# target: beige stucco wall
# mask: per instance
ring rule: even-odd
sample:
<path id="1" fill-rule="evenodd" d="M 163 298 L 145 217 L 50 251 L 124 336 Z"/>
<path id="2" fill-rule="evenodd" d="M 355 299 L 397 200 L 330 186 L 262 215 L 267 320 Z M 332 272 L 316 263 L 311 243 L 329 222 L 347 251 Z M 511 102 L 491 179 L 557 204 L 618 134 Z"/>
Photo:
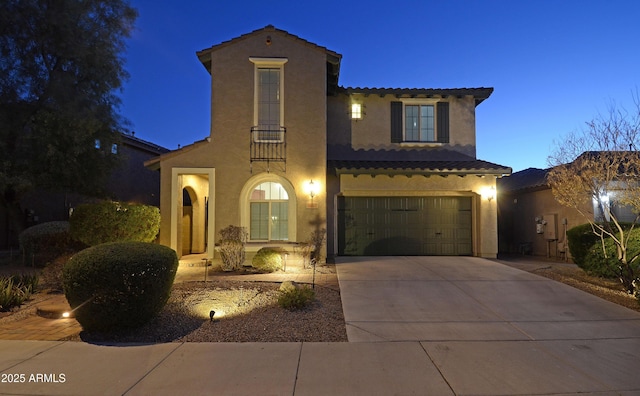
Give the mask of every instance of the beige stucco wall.
<path id="1" fill-rule="evenodd" d="M 355 94 L 349 96 L 342 94 L 330 99 L 329 109 L 332 122 L 328 131 L 331 144 L 348 144 L 350 139 L 353 149 L 391 149 L 414 148 L 444 148 L 454 150 L 475 157 L 476 153 L 475 102 L 473 97 L 422 98 L 397 98 L 391 94 L 386 96 Z M 408 104 L 415 103 L 433 104 L 444 101 L 449 102 L 450 134 L 450 143 L 446 144 L 434 143 L 390 143 L 390 103 L 394 101 L 401 101 Z M 349 120 L 349 109 L 352 102 L 362 103 L 364 114 L 363 119 L 356 121 Z"/>
<path id="2" fill-rule="evenodd" d="M 349 196 L 472 196 L 473 212 L 473 226 L 474 256 L 493 258 L 497 256 L 498 247 L 497 236 L 497 207 L 495 199 L 487 200 L 487 192 L 496 186 L 496 178 L 492 176 L 480 177 L 474 176 L 450 176 L 446 177 L 436 176 L 426 177 L 419 175 L 411 176 L 393 176 L 379 175 L 375 177 L 364 175 L 340 175 L 341 195 Z M 332 246 L 337 246 L 335 240 Z"/>
<path id="3" fill-rule="evenodd" d="M 314 227 L 325 227 L 326 146 L 326 54 L 322 49 L 276 31 L 257 33 L 233 42 L 215 47 L 211 55 L 211 125 L 210 140 L 165 157 L 161 164 L 161 211 L 163 215 L 160 240 L 164 244 L 169 244 L 170 219 L 165 214 L 171 211 L 171 168 L 192 168 L 215 169 L 215 209 L 214 230 L 216 237 L 219 230 L 229 225 L 241 225 L 240 194 L 246 183 L 257 175 L 267 173 L 284 178 L 292 185 L 297 198 L 297 220 L 290 236 L 291 241 L 302 241 L 307 239 Z M 249 58 L 286 58 L 287 62 L 283 65 L 284 82 L 281 92 L 284 108 L 283 124 L 286 128 L 286 170 L 282 163 L 271 163 L 268 170 L 265 163 L 254 163 L 250 168 L 250 130 L 254 123 L 254 65 Z M 320 194 L 314 198 L 318 208 L 306 208 L 309 198 L 304 188 L 309 179 L 320 185 Z M 266 45 L 266 36 L 271 36 L 271 45 Z"/>
<path id="4" fill-rule="evenodd" d="M 562 257 L 558 248 L 562 249 L 562 245 L 565 241 L 565 231 L 588 221 L 577 211 L 561 205 L 555 200 L 550 189 L 543 189 L 535 191 L 523 192 L 497 195 L 500 209 L 499 231 L 500 245 L 500 253 L 524 253 L 539 256 L 545 256 L 557 258 Z M 550 239 L 550 225 L 543 225 L 542 233 L 537 232 L 536 225 L 543 219 L 547 220 L 550 216 L 556 219 L 556 240 Z"/>

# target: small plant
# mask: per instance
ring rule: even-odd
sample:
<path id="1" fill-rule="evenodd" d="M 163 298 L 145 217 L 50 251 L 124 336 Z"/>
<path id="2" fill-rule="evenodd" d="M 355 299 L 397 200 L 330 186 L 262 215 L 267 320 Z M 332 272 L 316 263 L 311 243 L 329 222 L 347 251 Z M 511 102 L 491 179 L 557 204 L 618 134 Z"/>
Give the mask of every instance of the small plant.
<path id="1" fill-rule="evenodd" d="M 8 311 L 15 307 L 22 305 L 36 290 L 38 283 L 38 276 L 35 274 L 25 274 L 21 275 L 16 275 L 1 277 L 0 280 L 0 311 Z"/>
<path id="2" fill-rule="evenodd" d="M 246 229 L 242 227 L 230 225 L 219 232 L 220 236 L 219 246 L 222 262 L 222 267 L 223 271 L 233 271 L 241 268 L 245 260 L 245 247 L 248 236 Z"/>
<path id="3" fill-rule="evenodd" d="M 279 291 L 278 301 L 278 305 L 283 308 L 292 311 L 302 309 L 309 305 L 315 298 L 315 291 L 305 285 L 301 287 L 290 287 Z"/>
<path id="4" fill-rule="evenodd" d="M 312 232 L 310 240 L 311 249 L 310 256 L 310 261 L 313 265 L 317 264 L 321 261 L 322 257 L 321 256 L 322 248 L 325 242 L 326 238 L 326 229 L 320 229 Z"/>
<path id="5" fill-rule="evenodd" d="M 252 266 L 259 271 L 267 273 L 278 271 L 282 268 L 283 262 L 281 251 L 279 249 L 264 247 L 266 248 L 262 248 L 257 252 L 252 261 Z"/>

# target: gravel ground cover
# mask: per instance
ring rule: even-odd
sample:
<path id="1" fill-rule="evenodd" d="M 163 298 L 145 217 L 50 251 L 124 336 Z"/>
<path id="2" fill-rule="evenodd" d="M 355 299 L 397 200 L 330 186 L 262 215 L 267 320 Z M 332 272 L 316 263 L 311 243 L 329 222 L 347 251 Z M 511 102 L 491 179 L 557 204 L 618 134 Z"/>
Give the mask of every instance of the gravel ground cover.
<path id="1" fill-rule="evenodd" d="M 174 342 L 347 342 L 346 330 L 339 291 L 326 287 L 315 285 L 315 300 L 304 309 L 290 311 L 279 306 L 277 302 L 280 283 L 218 280 L 212 282 L 186 282 L 174 285 L 171 297 L 162 312 L 150 323 L 140 328 L 107 333 L 84 332 L 70 339 L 92 342 L 145 343 Z M 214 321 L 210 319 L 210 310 L 215 310 Z"/>

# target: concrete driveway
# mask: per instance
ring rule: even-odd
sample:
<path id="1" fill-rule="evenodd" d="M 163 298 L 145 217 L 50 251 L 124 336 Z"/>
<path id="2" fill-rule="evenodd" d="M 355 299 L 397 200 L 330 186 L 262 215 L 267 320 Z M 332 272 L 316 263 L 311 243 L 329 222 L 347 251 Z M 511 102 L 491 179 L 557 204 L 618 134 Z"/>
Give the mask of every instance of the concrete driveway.
<path id="1" fill-rule="evenodd" d="M 419 341 L 425 353 L 441 374 L 461 394 L 494 394 L 497 383 L 502 392 L 524 393 L 595 392 L 614 390 L 633 393 L 640 389 L 640 313 L 624 308 L 563 284 L 486 259 L 466 257 L 368 257 L 364 258 L 341 258 L 336 265 L 340 286 L 349 342 L 360 343 Z"/>

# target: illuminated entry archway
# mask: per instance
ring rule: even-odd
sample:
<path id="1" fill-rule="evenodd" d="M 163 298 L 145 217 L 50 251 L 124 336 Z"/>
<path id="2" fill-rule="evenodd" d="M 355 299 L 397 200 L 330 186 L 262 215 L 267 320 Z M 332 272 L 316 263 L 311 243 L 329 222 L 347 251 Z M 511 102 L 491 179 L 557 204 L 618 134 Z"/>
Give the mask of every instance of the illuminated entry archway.
<path id="1" fill-rule="evenodd" d="M 213 257 L 215 233 L 213 229 L 215 222 L 214 214 L 215 202 L 214 188 L 215 184 L 215 170 L 211 168 L 172 168 L 172 177 L 171 218 L 171 247 L 180 255 L 194 253 L 206 253 L 208 257 Z M 185 212 L 185 191 L 188 195 L 191 206 L 187 217 Z M 187 231 L 191 235 L 186 238 Z"/>

